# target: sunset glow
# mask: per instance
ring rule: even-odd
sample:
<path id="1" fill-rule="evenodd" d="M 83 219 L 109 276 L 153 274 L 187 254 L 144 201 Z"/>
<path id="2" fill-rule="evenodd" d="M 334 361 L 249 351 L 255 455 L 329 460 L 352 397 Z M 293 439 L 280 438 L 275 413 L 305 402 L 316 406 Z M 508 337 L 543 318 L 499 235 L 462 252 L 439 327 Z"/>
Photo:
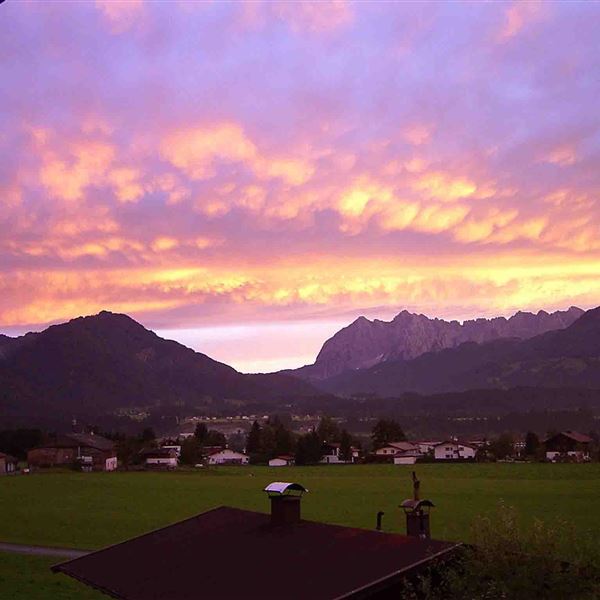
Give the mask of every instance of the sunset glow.
<path id="1" fill-rule="evenodd" d="M 104 309 L 127 313 L 146 325 L 244 371 L 273 370 L 311 362 L 324 339 L 359 315 L 388 319 L 404 308 L 434 316 L 459 319 L 600 304 L 600 78 L 599 4 L 592 3 L 358 3 L 348 2 L 154 3 L 140 1 L 71 3 L 9 2 L 0 6 L 2 55 L 0 100 L 0 331 L 13 334 Z"/>

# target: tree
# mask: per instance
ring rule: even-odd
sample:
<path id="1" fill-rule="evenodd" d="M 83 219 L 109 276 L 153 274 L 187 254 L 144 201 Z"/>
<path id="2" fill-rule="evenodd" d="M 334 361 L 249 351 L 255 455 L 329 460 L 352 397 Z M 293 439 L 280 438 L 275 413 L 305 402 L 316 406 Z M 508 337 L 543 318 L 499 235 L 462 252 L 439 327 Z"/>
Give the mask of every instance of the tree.
<path id="1" fill-rule="evenodd" d="M 225 447 L 227 444 L 226 438 L 224 434 L 216 430 L 209 430 L 204 440 L 204 446 L 216 446 Z"/>
<path id="2" fill-rule="evenodd" d="M 540 446 L 540 442 L 538 437 L 533 431 L 527 431 L 525 438 L 525 443 L 524 452 L 525 456 L 535 456 Z"/>
<path id="3" fill-rule="evenodd" d="M 346 429 L 343 429 L 340 436 L 340 459 L 347 462 L 351 462 L 353 457 L 352 456 L 352 438 Z"/>
<path id="4" fill-rule="evenodd" d="M 194 436 L 201 445 L 204 445 L 208 432 L 207 426 L 204 423 L 200 422 L 196 424 Z"/>
<path id="5" fill-rule="evenodd" d="M 298 465 L 304 465 L 315 464 L 319 462 L 323 455 L 322 443 L 317 433 L 313 431 L 300 437 L 297 444 L 297 449 L 295 458 Z"/>
<path id="6" fill-rule="evenodd" d="M 14 456 L 20 459 L 25 459 L 27 455 L 28 450 L 35 447 L 41 443 L 43 439 L 42 431 L 38 429 L 18 429 L 14 430 L 8 430 L 0 431 L 0 451 Z"/>
<path id="7" fill-rule="evenodd" d="M 233 450 L 237 452 L 243 452 L 245 448 L 245 443 L 246 439 L 244 434 L 239 430 L 230 435 L 228 438 L 228 447 Z"/>
<path id="8" fill-rule="evenodd" d="M 373 428 L 371 437 L 372 441 L 373 449 L 376 450 L 392 442 L 403 441 L 407 439 L 399 423 L 392 419 L 380 419 Z"/>
<path id="9" fill-rule="evenodd" d="M 141 459 L 139 454 L 144 444 L 140 438 L 125 436 L 123 436 L 116 440 L 117 456 L 118 460 L 124 468 L 128 468 L 130 465 L 139 463 Z"/>
<path id="10" fill-rule="evenodd" d="M 150 427 L 146 427 L 142 432 L 140 438 L 142 442 L 151 442 L 156 440 L 156 435 L 154 429 Z"/>
<path id="11" fill-rule="evenodd" d="M 294 437 L 292 433 L 279 419 L 273 426 L 275 437 L 275 456 L 292 453 L 294 446 Z"/>
<path id="12" fill-rule="evenodd" d="M 192 436 L 185 439 L 182 444 L 181 449 L 180 461 L 182 464 L 193 465 L 197 464 L 202 459 L 201 450 L 201 446 L 196 437 Z"/>
<path id="13" fill-rule="evenodd" d="M 246 440 L 246 453 L 250 456 L 250 460 L 254 462 L 260 453 L 261 449 L 261 429 L 260 424 L 256 421 L 254 421 L 251 428 Z"/>
<path id="14" fill-rule="evenodd" d="M 497 460 L 501 460 L 511 456 L 514 452 L 514 444 L 512 436 L 507 433 L 501 435 L 490 443 L 489 449 L 492 454 Z"/>
<path id="15" fill-rule="evenodd" d="M 322 442 L 335 442 L 339 441 L 340 435 L 340 431 L 338 426 L 334 420 L 330 417 L 324 415 L 320 421 L 318 426 L 316 432 Z"/>

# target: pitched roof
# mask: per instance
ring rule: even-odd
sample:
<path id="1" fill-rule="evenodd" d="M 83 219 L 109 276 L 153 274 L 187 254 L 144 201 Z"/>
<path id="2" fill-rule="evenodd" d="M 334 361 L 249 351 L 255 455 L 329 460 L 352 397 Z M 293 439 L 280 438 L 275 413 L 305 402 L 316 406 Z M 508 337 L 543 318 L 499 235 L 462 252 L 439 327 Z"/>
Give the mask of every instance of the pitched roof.
<path id="1" fill-rule="evenodd" d="M 545 443 L 561 435 L 569 438 L 573 440 L 578 443 L 590 443 L 594 440 L 588 436 L 584 434 L 574 431 L 570 430 L 562 431 L 555 435 L 550 437 L 543 442 Z"/>
<path id="2" fill-rule="evenodd" d="M 144 458 L 177 458 L 177 453 L 175 449 L 171 448 L 162 447 L 160 448 L 146 448 L 140 451 L 140 455 Z"/>
<path id="3" fill-rule="evenodd" d="M 468 447 L 474 450 L 478 449 L 472 443 L 460 441 L 461 440 L 447 440 L 437 443 L 436 443 L 434 447 L 438 447 L 445 444 L 452 445 Z"/>
<path id="4" fill-rule="evenodd" d="M 415 449 L 418 446 L 414 443 L 406 441 L 401 441 L 399 442 L 390 442 L 384 445 L 382 448 L 386 448 L 390 447 L 402 451 Z"/>
<path id="5" fill-rule="evenodd" d="M 4 460 L 7 462 L 18 462 L 18 460 L 14 457 L 8 454 L 1 452 L 0 453 L 0 458 L 6 459 Z"/>
<path id="6" fill-rule="evenodd" d="M 99 435 L 94 434 L 74 433 L 70 433 L 57 436 L 38 447 L 43 448 L 70 448 L 79 446 L 92 448 L 103 451 L 112 451 L 114 448 L 114 443 L 110 440 Z"/>
<path id="7" fill-rule="evenodd" d="M 200 591 L 203 597 L 217 599 L 251 597 L 259 597 L 264 600 L 280 600 L 282 593 L 290 600 L 310 598 L 316 600 L 358 597 L 359 592 L 383 581 L 397 581 L 408 571 L 457 548 L 458 544 L 306 521 L 278 527 L 271 525 L 270 515 L 227 507 L 220 507 L 175 524 L 53 567 L 54 571 L 63 572 L 116 598 L 127 600 L 173 600 L 196 600 Z M 231 554 L 232 547 L 238 557 L 234 564 L 222 558 Z"/>

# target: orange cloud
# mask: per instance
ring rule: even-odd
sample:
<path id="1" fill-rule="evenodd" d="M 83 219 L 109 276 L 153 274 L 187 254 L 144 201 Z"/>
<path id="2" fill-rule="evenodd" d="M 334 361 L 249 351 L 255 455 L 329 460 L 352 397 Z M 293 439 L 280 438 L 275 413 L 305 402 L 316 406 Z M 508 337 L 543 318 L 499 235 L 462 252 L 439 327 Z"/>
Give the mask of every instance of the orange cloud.
<path id="1" fill-rule="evenodd" d="M 465 177 L 454 177 L 442 172 L 430 172 L 420 177 L 414 182 L 412 186 L 414 190 L 426 197 L 444 201 L 451 201 L 472 196 L 477 190 L 477 185 L 472 181 Z"/>
<path id="2" fill-rule="evenodd" d="M 57 271 L 34 272 L 20 271 L 0 275 L 0 324 L 5 326 L 50 321 L 98 311 L 103 308 L 137 313 L 199 305 L 217 300 L 226 320 L 250 308 L 277 306 L 295 312 L 298 306 L 319 306 L 334 310 L 355 306 L 396 305 L 399 297 L 406 304 L 416 304 L 424 309 L 454 304 L 489 313 L 521 307 L 554 306 L 559 298 L 591 302 L 600 292 L 600 282 L 597 277 L 600 259 L 574 260 L 567 255 L 547 258 L 530 253 L 516 257 L 510 253 L 496 255 L 492 264 L 488 258 L 465 255 L 458 257 L 440 257 L 432 262 L 428 256 L 414 256 L 409 264 L 403 257 L 390 255 L 379 259 L 377 271 L 373 271 L 371 259 L 345 257 L 347 269 L 339 270 L 339 258 L 315 255 L 274 261 L 267 266 L 259 264 L 236 267 L 230 264 L 197 267 L 183 264 L 179 267 Z"/>
<path id="3" fill-rule="evenodd" d="M 40 181 L 54 197 L 62 198 L 68 201 L 73 201 L 81 199 L 84 191 L 88 186 L 102 182 L 108 169 L 115 157 L 115 149 L 106 143 L 96 142 L 77 142 L 70 147 L 63 157 L 59 157 L 52 149 L 44 152 L 43 163 L 40 172 Z"/>
<path id="4" fill-rule="evenodd" d="M 195 179 L 206 179 L 214 176 L 216 164 L 222 162 L 233 164 L 239 163 L 249 168 L 261 179 L 279 178 L 289 185 L 299 185 L 306 182 L 312 176 L 314 169 L 309 163 L 301 159 L 286 157 L 270 157 L 261 152 L 240 126 L 234 123 L 219 123 L 213 125 L 174 132 L 166 137 L 161 146 L 162 156 L 189 176 Z"/>

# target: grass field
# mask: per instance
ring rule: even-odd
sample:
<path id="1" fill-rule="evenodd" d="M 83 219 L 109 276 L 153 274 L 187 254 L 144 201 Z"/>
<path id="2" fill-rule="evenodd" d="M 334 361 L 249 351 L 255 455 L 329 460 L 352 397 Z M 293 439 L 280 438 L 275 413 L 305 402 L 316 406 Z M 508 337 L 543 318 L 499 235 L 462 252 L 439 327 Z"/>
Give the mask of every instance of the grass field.
<path id="1" fill-rule="evenodd" d="M 377 510 L 385 511 L 384 530 L 403 532 L 403 520 L 398 503 L 411 494 L 411 467 L 379 465 L 280 468 L 271 469 L 265 467 L 215 468 L 206 471 L 165 473 L 97 473 L 51 472 L 0 479 L 0 504 L 3 508 L 0 523 L 0 541 L 94 549 L 119 541 L 220 505 L 228 505 L 267 512 L 268 503 L 262 488 L 272 480 L 299 481 L 311 490 L 303 501 L 303 518 L 367 528 L 374 527 Z M 597 507 L 600 490 L 600 465 L 502 464 L 424 465 L 417 467 L 423 496 L 432 499 L 436 505 L 432 517 L 432 533 L 435 538 L 470 540 L 470 523 L 475 515 L 493 512 L 501 500 L 517 508 L 527 528 L 536 517 L 550 523 L 560 520 L 569 522 L 580 532 L 593 531 L 600 539 L 600 512 Z M 11 556 L 12 565 L 21 563 L 23 595 L 14 594 L 19 582 L 7 576 L 4 555 L 0 555 L 0 598 L 51 598 L 86 597 L 75 593 L 72 597 L 67 587 L 57 592 L 52 586 L 65 577 L 49 574 L 47 568 L 52 560 Z M 29 591 L 37 587 L 40 595 L 36 596 Z M 44 596 L 44 586 L 50 586 L 50 591 Z M 5 595 L 5 585 L 12 595 Z"/>

